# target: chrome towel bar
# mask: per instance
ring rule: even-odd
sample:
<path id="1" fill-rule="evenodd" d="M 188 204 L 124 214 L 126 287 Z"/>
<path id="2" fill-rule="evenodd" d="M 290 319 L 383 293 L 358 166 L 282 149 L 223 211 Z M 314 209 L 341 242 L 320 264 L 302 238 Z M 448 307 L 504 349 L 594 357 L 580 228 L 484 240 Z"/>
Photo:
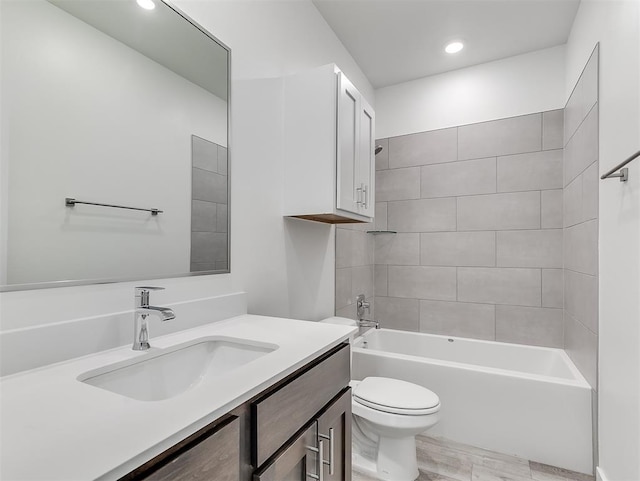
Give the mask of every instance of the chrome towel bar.
<path id="1" fill-rule="evenodd" d="M 154 216 L 159 214 L 164 212 L 158 209 L 153 208 L 149 209 L 125 206 L 109 204 L 102 203 L 98 203 L 83 201 L 76 200 L 75 198 L 71 198 L 67 197 L 65 200 L 65 205 L 68 207 L 72 207 L 78 204 L 92 205 L 122 209 L 141 211 L 149 212 Z"/>
<path id="2" fill-rule="evenodd" d="M 602 180 L 609 178 L 620 178 L 620 182 L 626 182 L 628 179 L 628 168 L 624 168 L 626 165 L 636 158 L 640 156 L 640 151 L 638 151 L 603 175 L 601 177 Z M 619 170 L 619 173 L 613 173 Z"/>

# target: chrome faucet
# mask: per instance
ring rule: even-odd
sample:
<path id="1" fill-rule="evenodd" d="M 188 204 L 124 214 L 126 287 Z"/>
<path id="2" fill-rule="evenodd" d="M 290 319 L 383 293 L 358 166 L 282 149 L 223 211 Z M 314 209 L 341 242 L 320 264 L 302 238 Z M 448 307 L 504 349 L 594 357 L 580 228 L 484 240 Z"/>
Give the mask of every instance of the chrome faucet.
<path id="1" fill-rule="evenodd" d="M 373 320 L 367 320 L 365 317 L 365 312 L 370 312 L 370 303 L 365 301 L 365 297 L 364 294 L 359 294 L 356 299 L 357 318 L 359 327 L 374 327 L 378 330 L 380 328 L 379 321 Z"/>
<path id="2" fill-rule="evenodd" d="M 150 315 L 156 315 L 163 321 L 171 320 L 175 318 L 175 314 L 170 308 L 158 307 L 149 305 L 150 290 L 162 290 L 165 288 L 159 287 L 135 287 L 134 332 L 134 340 L 132 350 L 146 350 L 150 349 L 147 317 Z"/>

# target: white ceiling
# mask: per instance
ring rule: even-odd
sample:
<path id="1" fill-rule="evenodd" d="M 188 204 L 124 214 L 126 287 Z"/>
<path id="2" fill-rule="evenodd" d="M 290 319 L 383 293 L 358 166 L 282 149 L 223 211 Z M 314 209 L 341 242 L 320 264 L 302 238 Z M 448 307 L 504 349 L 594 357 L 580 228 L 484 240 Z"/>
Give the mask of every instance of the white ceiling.
<path id="1" fill-rule="evenodd" d="M 482 63 L 559 45 L 566 43 L 580 0 L 312 0 L 315 5 L 356 61 L 375 88 L 386 86 Z M 444 45 L 453 39 L 462 39 L 466 45 L 462 52 L 454 55 L 444 53 Z"/>

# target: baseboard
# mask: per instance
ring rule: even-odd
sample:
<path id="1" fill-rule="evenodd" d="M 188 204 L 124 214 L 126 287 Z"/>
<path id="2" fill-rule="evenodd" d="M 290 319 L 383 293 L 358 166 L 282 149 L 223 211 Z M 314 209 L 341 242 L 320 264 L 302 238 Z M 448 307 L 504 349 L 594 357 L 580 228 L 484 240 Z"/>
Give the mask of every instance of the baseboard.
<path id="1" fill-rule="evenodd" d="M 603 471 L 600 467 L 596 467 L 596 481 L 608 481 L 608 480 Z"/>

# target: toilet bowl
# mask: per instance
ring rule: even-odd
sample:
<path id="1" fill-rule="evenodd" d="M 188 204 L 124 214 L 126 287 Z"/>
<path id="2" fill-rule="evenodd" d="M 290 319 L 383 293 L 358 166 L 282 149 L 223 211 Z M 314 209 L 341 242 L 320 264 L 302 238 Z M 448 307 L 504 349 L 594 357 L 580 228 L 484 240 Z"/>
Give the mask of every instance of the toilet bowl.
<path id="1" fill-rule="evenodd" d="M 385 481 L 414 481 L 419 475 L 417 464 L 415 436 L 425 431 L 438 422 L 439 418 L 440 402 L 438 396 L 430 390 L 412 383 L 395 379 L 380 377 L 368 377 L 361 381 L 352 381 L 352 438 L 353 466 L 356 470 Z M 322 322 L 352 325 L 357 325 L 355 321 L 333 317 Z"/>
<path id="2" fill-rule="evenodd" d="M 380 377 L 369 377 L 361 381 L 352 381 L 353 447 L 353 464 L 355 469 L 383 480 L 394 481 L 413 481 L 419 476 L 416 454 L 415 436 L 425 431 L 438 422 L 439 418 L 440 403 L 437 395 L 426 388 L 400 380 Z"/>

